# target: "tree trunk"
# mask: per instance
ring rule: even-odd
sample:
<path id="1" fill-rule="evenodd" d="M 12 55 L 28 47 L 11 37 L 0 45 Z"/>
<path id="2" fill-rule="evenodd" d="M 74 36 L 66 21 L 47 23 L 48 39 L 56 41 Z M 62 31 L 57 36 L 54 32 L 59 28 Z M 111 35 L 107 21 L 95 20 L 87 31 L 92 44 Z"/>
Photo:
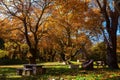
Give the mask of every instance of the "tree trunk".
<path id="1" fill-rule="evenodd" d="M 55 54 L 56 56 L 56 51 L 54 51 L 53 50 L 52 55 L 51 61 L 54 62 Z"/>
<path id="2" fill-rule="evenodd" d="M 107 45 L 107 63 L 109 68 L 112 69 L 118 69 L 119 67 L 118 68 L 117 57 L 116 51 L 117 45 L 117 32 L 118 22 L 118 18 L 119 16 L 117 12 L 111 12 L 111 21 L 112 19 L 111 23 L 112 21 L 111 25 L 109 24 L 108 30 L 107 30 L 109 34 L 109 40 L 108 41 L 109 45 Z"/>
<path id="3" fill-rule="evenodd" d="M 64 53 L 60 53 L 60 55 L 63 61 L 66 61 L 65 56 L 65 54 Z"/>
<path id="4" fill-rule="evenodd" d="M 109 1 L 108 3 L 107 0 L 103 0 L 103 4 L 100 3 L 100 0 L 96 0 L 102 13 L 104 16 L 106 23 L 106 28 L 105 26 L 106 31 L 105 33 L 105 30 L 103 30 L 104 34 L 103 32 L 105 40 L 105 41 L 107 45 L 107 58 L 106 58 L 108 66 L 110 69 L 118 69 L 119 67 L 118 68 L 117 57 L 116 50 L 117 44 L 116 46 L 117 42 L 116 44 L 117 38 L 117 33 L 118 23 L 119 13 L 117 9 L 115 7 L 113 12 L 113 10 L 111 10 L 111 6 L 108 6 Z M 108 35 L 106 37 L 105 35 L 107 31 Z M 115 1 L 117 0 L 112 0 Z"/>
<path id="5" fill-rule="evenodd" d="M 110 48 L 108 48 L 107 51 L 107 59 L 106 57 L 108 67 L 111 69 L 118 69 L 119 68 L 117 62 L 117 57 L 116 52 L 112 52 L 114 51 Z"/>
<path id="6" fill-rule="evenodd" d="M 108 32 L 109 34 L 109 42 L 108 40 L 109 45 L 107 45 L 107 63 L 109 68 L 112 69 L 118 69 L 119 67 L 118 68 L 117 57 L 116 49 L 117 47 L 117 31 L 118 19 L 118 15 L 117 17 L 114 13 L 114 17 L 113 14 L 111 18 L 112 18 L 112 23 L 111 27 Z"/>
<path id="7" fill-rule="evenodd" d="M 31 47 L 30 52 L 32 56 L 28 59 L 30 59 L 30 64 L 36 64 L 36 59 L 40 56 L 37 56 L 37 50 L 32 48 Z"/>
<path id="8" fill-rule="evenodd" d="M 32 64 L 36 64 L 36 58 L 32 57 L 29 58 L 29 63 Z"/>

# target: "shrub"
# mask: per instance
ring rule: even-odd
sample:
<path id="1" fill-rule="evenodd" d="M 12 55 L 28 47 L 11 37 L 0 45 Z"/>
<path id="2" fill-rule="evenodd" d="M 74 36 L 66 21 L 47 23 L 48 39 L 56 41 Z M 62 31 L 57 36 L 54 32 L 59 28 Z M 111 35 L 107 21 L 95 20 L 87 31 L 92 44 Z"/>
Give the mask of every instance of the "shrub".
<path id="1" fill-rule="evenodd" d="M 8 55 L 8 51 L 2 50 L 0 48 L 0 58 L 2 58 Z"/>
<path id="2" fill-rule="evenodd" d="M 118 63 L 119 61 L 120 63 L 120 52 L 117 52 Z"/>
<path id="3" fill-rule="evenodd" d="M 25 64 L 29 62 L 27 60 L 15 59 L 10 59 L 10 58 L 6 56 L 2 58 L 0 58 L 0 65 L 8 65 L 21 64 Z"/>
<path id="4" fill-rule="evenodd" d="M 106 47 L 104 43 L 105 42 L 100 42 L 102 43 L 99 43 L 95 45 L 91 48 L 91 52 L 89 56 L 89 58 L 96 60 L 104 60 L 105 62 L 106 56 Z"/>

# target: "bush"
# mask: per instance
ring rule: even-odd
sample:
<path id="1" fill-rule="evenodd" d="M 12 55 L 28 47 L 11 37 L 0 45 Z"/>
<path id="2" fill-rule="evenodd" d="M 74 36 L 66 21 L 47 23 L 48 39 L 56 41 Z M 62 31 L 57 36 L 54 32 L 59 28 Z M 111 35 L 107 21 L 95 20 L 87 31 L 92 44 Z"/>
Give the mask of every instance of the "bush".
<path id="1" fill-rule="evenodd" d="M 118 63 L 119 62 L 120 64 L 120 52 L 117 52 Z"/>
<path id="2" fill-rule="evenodd" d="M 15 59 L 10 59 L 10 58 L 6 56 L 2 58 L 0 58 L 0 65 L 12 65 L 16 64 L 14 65 L 19 64 L 25 64 L 29 62 L 27 60 Z"/>
<path id="3" fill-rule="evenodd" d="M 1 50 L 0 48 L 0 58 L 2 58 L 8 55 L 8 52 L 4 50 Z"/>
<path id="4" fill-rule="evenodd" d="M 106 57 L 106 47 L 104 43 L 102 42 L 97 44 L 91 48 L 91 52 L 89 56 L 90 59 L 98 60 L 102 60 L 105 61 Z"/>

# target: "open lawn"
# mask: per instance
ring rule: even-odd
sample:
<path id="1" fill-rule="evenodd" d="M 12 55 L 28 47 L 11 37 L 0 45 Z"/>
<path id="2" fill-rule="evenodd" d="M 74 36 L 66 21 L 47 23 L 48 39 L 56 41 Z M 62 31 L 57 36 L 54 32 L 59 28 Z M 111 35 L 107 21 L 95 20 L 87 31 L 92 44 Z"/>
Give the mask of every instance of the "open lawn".
<path id="1" fill-rule="evenodd" d="M 82 70 L 81 68 L 79 69 L 71 69 L 67 67 L 69 66 L 64 66 L 59 63 L 58 64 L 56 63 L 44 63 L 44 64 L 47 68 L 46 73 L 42 75 L 30 76 L 20 76 L 16 74 L 16 68 L 24 67 L 22 65 L 18 65 L 4 66 L 0 66 L 0 80 L 120 80 L 120 69 L 118 70 L 100 69 L 102 68 L 97 69 L 96 67 L 94 70 Z M 50 64 L 53 65 L 55 64 L 59 66 L 50 66 Z"/>

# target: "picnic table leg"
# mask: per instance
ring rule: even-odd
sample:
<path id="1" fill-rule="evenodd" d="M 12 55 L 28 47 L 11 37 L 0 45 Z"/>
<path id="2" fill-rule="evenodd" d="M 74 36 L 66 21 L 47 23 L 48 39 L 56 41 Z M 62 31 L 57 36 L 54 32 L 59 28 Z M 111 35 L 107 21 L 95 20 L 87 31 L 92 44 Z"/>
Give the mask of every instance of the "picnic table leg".
<path id="1" fill-rule="evenodd" d="M 35 76 L 36 74 L 36 67 L 33 67 L 33 71 L 32 71 Z"/>
<path id="2" fill-rule="evenodd" d="M 33 70 L 30 69 L 26 70 L 28 69 L 24 69 L 24 75 L 32 75 L 33 74 Z"/>
<path id="3" fill-rule="evenodd" d="M 23 70 L 24 69 L 21 68 L 17 69 L 17 73 L 18 75 L 22 75 L 23 74 Z"/>

